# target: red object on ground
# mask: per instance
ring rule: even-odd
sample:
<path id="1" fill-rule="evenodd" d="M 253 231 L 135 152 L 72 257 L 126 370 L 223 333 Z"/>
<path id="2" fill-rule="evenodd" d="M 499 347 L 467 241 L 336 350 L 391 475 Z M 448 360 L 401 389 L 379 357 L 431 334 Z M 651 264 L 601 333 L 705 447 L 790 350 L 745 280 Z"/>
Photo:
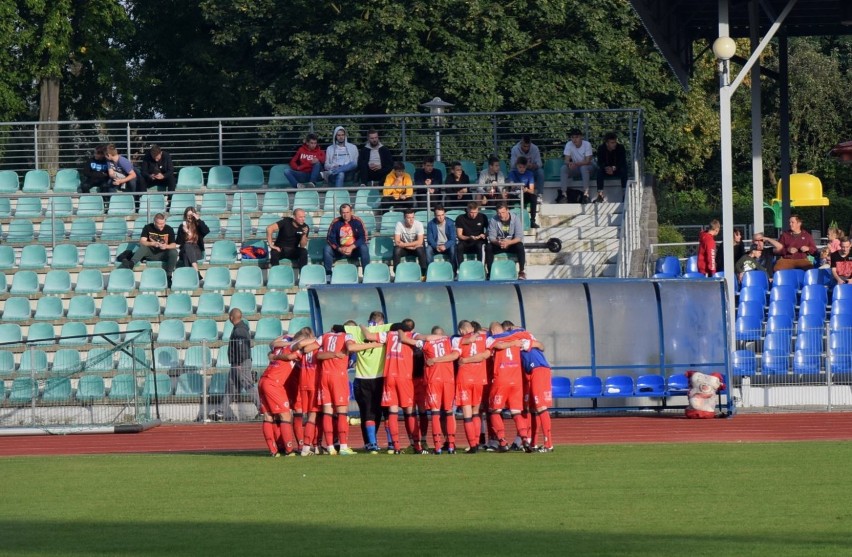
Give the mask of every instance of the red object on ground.
<path id="1" fill-rule="evenodd" d="M 764 442 L 822 440 L 852 440 L 852 412 L 826 413 L 739 414 L 735 419 L 687 420 L 681 416 L 613 417 L 574 417 L 553 419 L 553 438 L 556 445 L 585 444 L 716 442 Z M 265 454 L 266 450 L 259 422 L 238 424 L 163 425 L 138 434 L 106 434 L 54 436 L 0 437 L 0 456 L 75 454 L 147 453 L 198 452 L 205 453 L 251 451 Z M 351 431 L 350 446 L 362 446 L 359 429 L 355 426 Z M 507 421 L 507 439 L 515 436 L 511 421 Z M 382 432 L 381 445 L 385 443 Z"/>

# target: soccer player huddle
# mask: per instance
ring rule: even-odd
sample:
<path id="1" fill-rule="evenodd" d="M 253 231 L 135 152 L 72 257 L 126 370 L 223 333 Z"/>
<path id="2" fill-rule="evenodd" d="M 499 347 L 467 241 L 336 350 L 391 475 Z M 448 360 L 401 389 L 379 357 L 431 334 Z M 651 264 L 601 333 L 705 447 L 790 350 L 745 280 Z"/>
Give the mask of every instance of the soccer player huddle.
<path id="1" fill-rule="evenodd" d="M 400 409 L 409 445 L 408 451 L 417 454 L 456 454 L 456 412 L 460 409 L 467 446 L 463 453 L 523 451 L 528 452 L 552 452 L 550 409 L 552 403 L 551 370 L 539 341 L 529 332 L 508 321 L 491 323 L 487 331 L 476 321 L 460 320 L 456 336 L 449 336 L 437 325 L 427 334 L 416 332 L 413 319 L 385 325 L 380 312 L 374 312 L 367 327 L 349 320 L 317 338 L 308 326 L 292 336 L 283 336 L 270 343 L 269 364 L 258 384 L 263 418 L 263 435 L 272 456 L 349 455 L 357 454 L 349 445 L 348 407 L 350 392 L 348 370 L 358 357 L 370 353 L 381 368 L 377 380 L 364 383 L 370 388 L 380 389 L 381 409 L 367 409 L 359 399 L 366 452 L 379 453 L 374 430 L 385 416 L 389 455 L 407 452 L 400 439 Z M 518 435 L 513 443 L 507 442 L 503 416 L 507 411 L 514 421 Z M 429 450 L 426 439 L 431 424 L 433 448 Z M 540 433 L 543 444 L 536 444 Z"/>

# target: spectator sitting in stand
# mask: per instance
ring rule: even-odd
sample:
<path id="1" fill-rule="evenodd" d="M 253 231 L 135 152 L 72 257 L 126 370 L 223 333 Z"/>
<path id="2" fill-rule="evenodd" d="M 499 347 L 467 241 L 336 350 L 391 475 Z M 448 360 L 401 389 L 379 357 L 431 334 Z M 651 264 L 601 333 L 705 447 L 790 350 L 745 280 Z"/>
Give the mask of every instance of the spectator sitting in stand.
<path id="1" fill-rule="evenodd" d="M 523 227 L 516 215 L 510 212 L 506 203 L 502 202 L 498 206 L 496 215 L 489 221 L 488 230 L 488 240 L 491 245 L 491 250 L 487 256 L 486 265 L 489 275 L 495 254 L 504 253 L 515 254 L 519 267 L 518 279 L 523 281 L 526 277 L 525 272 L 525 251 L 523 243 Z"/>
<path id="2" fill-rule="evenodd" d="M 90 193 L 92 189 L 97 188 L 100 193 L 109 189 L 113 190 L 109 173 L 109 162 L 106 157 L 106 145 L 97 145 L 94 150 L 93 157 L 84 167 L 81 173 L 83 177 L 81 184 L 81 193 Z"/>
<path id="3" fill-rule="evenodd" d="M 840 250 L 831 254 L 831 270 L 834 281 L 838 284 L 848 284 L 852 283 L 852 240 L 844 237 L 841 243 Z"/>
<path id="4" fill-rule="evenodd" d="M 363 184 L 372 185 L 386 184 L 386 178 L 394 167 L 393 158 L 389 149 L 380 142 L 378 132 L 374 129 L 368 130 L 368 141 L 361 150 L 358 158 L 359 172 Z"/>
<path id="5" fill-rule="evenodd" d="M 414 185 L 421 185 L 430 186 L 427 188 L 423 188 L 415 190 L 415 204 L 417 208 L 428 209 L 429 205 L 434 206 L 443 204 L 443 189 L 434 187 L 444 183 L 444 178 L 442 172 L 434 167 L 434 157 L 430 156 L 425 156 L 422 162 L 422 167 L 415 170 L 413 178 Z"/>
<path id="6" fill-rule="evenodd" d="M 506 183 L 506 178 L 503 174 L 500 165 L 500 161 L 498 157 L 492 155 L 488 160 L 488 166 L 480 172 L 478 180 L 479 187 L 475 190 L 478 196 L 478 200 L 482 206 L 496 206 L 496 203 L 507 198 L 507 194 L 505 190 L 502 186 Z"/>
<path id="7" fill-rule="evenodd" d="M 464 208 L 469 202 L 474 201 L 474 197 L 469 188 L 464 186 L 470 184 L 470 179 L 464 171 L 460 162 L 456 161 L 451 164 L 448 176 L 445 181 L 447 186 L 444 196 L 445 206 L 455 209 Z"/>
<path id="8" fill-rule="evenodd" d="M 775 270 L 791 269 L 796 268 L 806 270 L 814 267 L 814 262 L 809 258 L 818 256 L 814 240 L 810 233 L 802 229 L 802 223 L 800 217 L 796 214 L 792 214 L 789 219 L 790 229 L 782 233 L 778 241 L 781 246 L 780 249 L 776 248 L 775 253 L 780 257 L 775 263 Z"/>
<path id="9" fill-rule="evenodd" d="M 534 174 L 526 168 L 526 161 L 525 157 L 519 157 L 516 162 L 516 167 L 509 174 L 507 181 L 509 183 L 521 183 L 522 204 L 523 208 L 529 207 L 531 223 L 531 228 L 540 228 L 536 221 L 537 205 L 538 197 L 535 188 L 535 183 Z"/>
<path id="10" fill-rule="evenodd" d="M 326 238 L 327 242 L 324 248 L 323 258 L 327 281 L 330 283 L 334 259 L 359 257 L 362 268 L 365 268 L 370 261 L 367 233 L 363 221 L 353 215 L 352 206 L 345 203 L 340 206 L 339 211 L 340 216 L 333 221 L 329 227 Z"/>
<path id="11" fill-rule="evenodd" d="M 326 152 L 318 147 L 318 136 L 313 133 L 308 133 L 304 142 L 296 151 L 289 161 L 289 166 L 285 169 L 284 174 L 292 188 L 296 188 L 301 187 L 304 183 L 314 186 L 321 180 L 321 172 L 326 159 Z"/>
<path id="12" fill-rule="evenodd" d="M 168 193 L 167 198 L 166 212 L 170 212 L 171 198 L 171 194 L 176 190 L 176 180 L 173 163 L 170 154 L 166 151 L 162 150 L 158 145 L 152 144 L 143 158 L 141 168 L 141 176 L 143 184 L 139 191 L 144 191 L 153 187 L 164 187 Z"/>
<path id="13" fill-rule="evenodd" d="M 395 272 L 402 258 L 406 256 L 417 256 L 421 269 L 421 276 L 425 276 L 428 264 L 424 243 L 425 234 L 423 224 L 415 219 L 415 210 L 412 208 L 406 208 L 403 213 L 403 220 L 396 223 L 394 235 L 394 242 L 393 265 Z"/>
<path id="14" fill-rule="evenodd" d="M 510 168 L 515 168 L 518 157 L 523 156 L 527 158 L 527 170 L 532 171 L 535 177 L 535 187 L 537 192 L 542 192 L 544 185 L 544 172 L 543 168 L 544 164 L 540 153 L 540 149 L 532 142 L 529 135 L 523 135 L 520 141 L 516 145 L 512 147 L 510 154 Z"/>
<path id="15" fill-rule="evenodd" d="M 106 157 L 109 162 L 109 168 L 108 173 L 112 183 L 103 190 L 108 193 L 115 193 L 119 187 L 123 186 L 123 190 L 130 193 L 141 191 L 138 187 L 137 175 L 133 166 L 127 158 L 119 154 L 114 144 L 109 144 L 106 148 Z M 105 195 L 104 199 L 105 211 L 109 208 L 110 197 Z M 138 212 L 140 200 L 140 196 L 134 195 L 136 211 Z"/>
<path id="16" fill-rule="evenodd" d="M 738 259 L 735 264 L 735 271 L 737 275 L 737 279 L 741 284 L 744 272 L 759 271 L 767 272 L 761 261 L 763 247 L 762 244 L 753 243 L 748 252 L 747 252 Z"/>
<path id="17" fill-rule="evenodd" d="M 409 208 L 413 208 L 413 184 L 411 176 L 406 173 L 404 163 L 400 161 L 393 164 L 393 172 L 387 175 L 384 182 L 383 196 L 380 202 L 381 212 L 387 211 L 389 207 L 393 206 L 394 210 L 400 211 Z"/>
<path id="18" fill-rule="evenodd" d="M 604 143 L 599 146 L 597 150 L 597 165 L 599 170 L 596 177 L 598 193 L 596 201 L 604 201 L 603 191 L 605 178 L 616 178 L 620 179 L 622 190 L 622 196 L 627 183 L 628 175 L 628 170 L 626 152 L 625 147 L 618 142 L 617 135 L 613 132 L 608 132 L 604 138 Z"/>
<path id="19" fill-rule="evenodd" d="M 358 151 L 356 146 L 348 141 L 347 132 L 343 126 L 337 126 L 334 130 L 332 144 L 326 149 L 325 168 L 325 178 L 330 186 L 339 187 L 343 186 L 347 175 L 358 168 Z"/>
<path id="20" fill-rule="evenodd" d="M 443 254 L 445 259 L 449 259 L 455 272 L 457 268 L 456 251 L 457 237 L 454 220 L 446 218 L 446 212 L 442 205 L 437 205 L 434 209 L 434 213 L 435 217 L 427 223 L 427 242 L 426 251 L 427 259 L 430 264 L 433 261 L 436 254 Z"/>

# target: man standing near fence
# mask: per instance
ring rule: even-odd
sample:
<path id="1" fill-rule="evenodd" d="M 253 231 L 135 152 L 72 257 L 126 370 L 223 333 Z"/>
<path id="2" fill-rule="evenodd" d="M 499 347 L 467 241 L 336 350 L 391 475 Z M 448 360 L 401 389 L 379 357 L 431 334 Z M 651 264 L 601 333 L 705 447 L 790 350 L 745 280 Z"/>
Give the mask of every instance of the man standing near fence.
<path id="1" fill-rule="evenodd" d="M 228 346 L 228 356 L 230 364 L 229 376 L 222 402 L 221 409 L 211 413 L 211 418 L 217 421 L 222 420 L 232 421 L 236 420 L 236 416 L 232 411 L 230 407 L 231 398 L 238 395 L 244 390 L 248 393 L 256 409 L 260 409 L 260 401 L 252 373 L 251 334 L 247 323 L 242 320 L 242 313 L 240 309 L 234 308 L 229 311 L 229 320 L 233 326 Z"/>

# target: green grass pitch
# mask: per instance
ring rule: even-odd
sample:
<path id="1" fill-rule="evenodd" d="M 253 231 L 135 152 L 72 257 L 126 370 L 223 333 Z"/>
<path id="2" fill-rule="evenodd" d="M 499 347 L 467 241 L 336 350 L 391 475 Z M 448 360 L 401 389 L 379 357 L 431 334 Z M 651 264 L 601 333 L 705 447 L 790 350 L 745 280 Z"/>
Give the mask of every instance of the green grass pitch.
<path id="1" fill-rule="evenodd" d="M 559 446 L 553 454 L 401 455 L 359 455 L 352 457 L 270 458 L 255 454 L 213 454 L 28 457 L 0 459 L 0 555 L 372 555 L 630 555 L 795 556 L 852 554 L 852 476 L 848 475 L 852 442 L 810 442 L 806 443 Z"/>

